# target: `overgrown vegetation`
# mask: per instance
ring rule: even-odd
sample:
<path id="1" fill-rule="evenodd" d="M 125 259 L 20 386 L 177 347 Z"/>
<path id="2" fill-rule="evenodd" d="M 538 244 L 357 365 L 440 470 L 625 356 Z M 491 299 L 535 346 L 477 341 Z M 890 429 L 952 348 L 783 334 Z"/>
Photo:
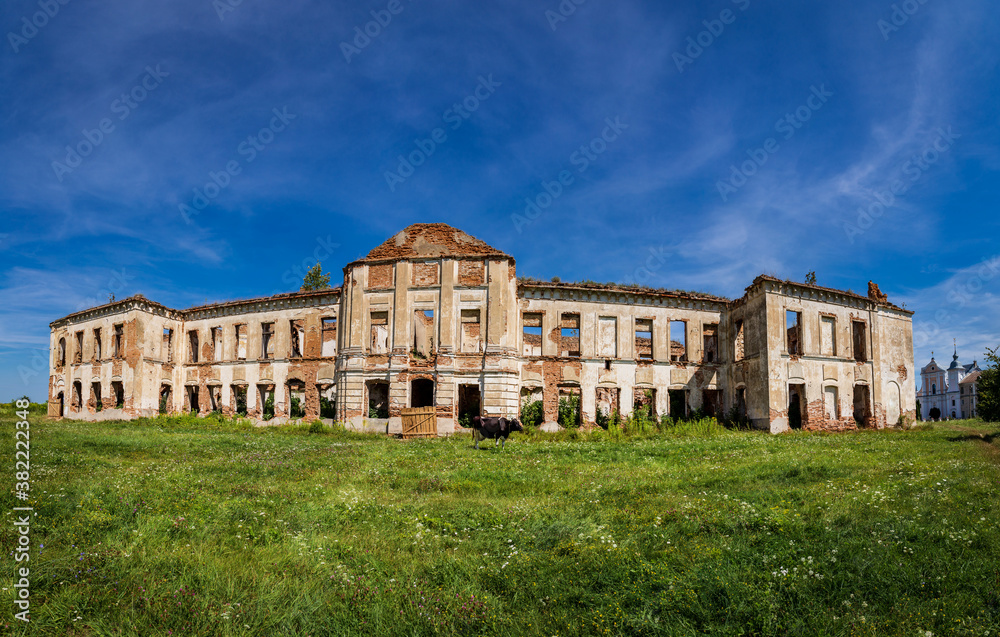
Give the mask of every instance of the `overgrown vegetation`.
<path id="1" fill-rule="evenodd" d="M 313 291 L 331 288 L 330 283 L 331 277 L 329 273 L 323 273 L 320 262 L 318 262 L 306 273 L 301 287 L 301 291 Z"/>
<path id="2" fill-rule="evenodd" d="M 22 503 L 3 490 L 3 507 L 32 506 L 31 625 L 0 617 L 3 634 L 150 635 L 696 635 L 994 635 L 1000 620 L 1000 507 L 994 493 L 1000 477 L 995 442 L 1000 426 L 971 421 L 925 424 L 909 431 L 869 431 L 836 435 L 799 433 L 778 436 L 725 429 L 712 418 L 672 423 L 669 428 L 642 431 L 654 418 L 604 429 L 514 433 L 504 450 L 473 451 L 469 437 L 404 442 L 329 428 L 320 422 L 261 428 L 239 418 L 179 416 L 99 423 L 45 420 L 40 405 L 31 414 L 31 502 Z M 1 452 L 13 458 L 15 411 L 0 405 Z M 15 545 L 17 530 L 7 523 L 0 530 L 5 547 Z M 13 568 L 0 573 L 0 588 L 14 589 Z"/>
<path id="3" fill-rule="evenodd" d="M 1000 421 L 1000 355 L 998 349 L 988 349 L 985 356 L 986 360 L 990 365 L 981 372 L 977 384 L 978 401 L 977 406 L 977 411 L 980 417 L 989 421 Z"/>
<path id="4" fill-rule="evenodd" d="M 576 428 L 581 425 L 582 419 L 580 404 L 580 396 L 575 395 L 563 396 L 559 398 L 557 421 L 559 425 L 564 428 Z"/>
<path id="5" fill-rule="evenodd" d="M 544 406 L 541 400 L 527 401 L 522 405 L 519 419 L 522 425 L 526 427 L 537 427 L 544 423 Z"/>

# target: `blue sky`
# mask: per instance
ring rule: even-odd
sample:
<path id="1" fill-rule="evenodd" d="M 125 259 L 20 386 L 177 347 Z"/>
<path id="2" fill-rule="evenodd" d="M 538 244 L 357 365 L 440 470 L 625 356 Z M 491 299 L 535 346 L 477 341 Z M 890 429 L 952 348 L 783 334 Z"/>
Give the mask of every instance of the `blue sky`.
<path id="1" fill-rule="evenodd" d="M 521 275 L 645 283 L 736 296 L 761 272 L 801 281 L 813 269 L 821 285 L 863 291 L 871 278 L 895 301 L 913 310 L 917 366 L 950 357 L 953 337 L 966 363 L 1000 342 L 1000 194 L 999 26 L 995 4 L 982 0 L 883 2 L 648 1 L 344 2 L 201 0 L 52 3 L 11 0 L 1 8 L 0 117 L 0 380 L 8 396 L 46 397 L 48 322 L 89 305 L 138 293 L 173 307 L 290 291 L 317 254 L 338 281 L 343 266 L 412 222 L 442 221 L 461 228 L 514 255 Z M 544 205 L 525 215 L 526 199 Z M 420 166 L 400 166 L 401 154 Z"/>

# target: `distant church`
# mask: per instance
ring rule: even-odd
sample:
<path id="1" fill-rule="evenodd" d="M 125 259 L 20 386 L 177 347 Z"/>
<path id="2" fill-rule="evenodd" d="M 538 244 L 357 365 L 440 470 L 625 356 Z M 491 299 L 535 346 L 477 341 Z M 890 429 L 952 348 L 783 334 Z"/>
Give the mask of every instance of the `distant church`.
<path id="1" fill-rule="evenodd" d="M 952 361 L 947 370 L 942 369 L 934 360 L 933 353 L 930 363 L 921 369 L 922 385 L 916 396 L 920 404 L 921 416 L 922 420 L 957 419 L 974 418 L 977 414 L 977 383 L 981 370 L 976 360 L 967 365 L 960 364 L 956 346 Z"/>

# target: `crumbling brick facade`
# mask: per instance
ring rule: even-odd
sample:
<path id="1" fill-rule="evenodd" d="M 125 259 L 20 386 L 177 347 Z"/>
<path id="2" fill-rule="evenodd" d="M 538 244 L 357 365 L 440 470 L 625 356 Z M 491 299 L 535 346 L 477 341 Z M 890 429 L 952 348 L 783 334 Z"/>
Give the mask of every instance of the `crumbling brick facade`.
<path id="1" fill-rule="evenodd" d="M 417 224 L 407 228 L 345 268 L 342 287 L 175 310 L 138 296 L 69 315 L 51 323 L 50 415 L 86 419 L 125 418 L 168 412 L 241 414 L 278 423 L 292 419 L 335 418 L 358 430 L 399 431 L 403 407 L 436 406 L 442 434 L 475 414 L 517 415 L 525 402 L 540 400 L 547 424 L 557 422 L 560 397 L 579 397 L 581 422 L 593 424 L 611 409 L 625 416 L 643 405 L 654 415 L 683 416 L 697 411 L 744 416 L 756 426 L 776 433 L 791 428 L 830 430 L 891 426 L 914 416 L 914 388 L 906 381 L 913 369 L 911 313 L 893 305 L 872 283 L 869 296 L 759 276 L 736 301 L 710 295 L 607 285 L 517 281 L 514 258 L 446 224 Z"/>

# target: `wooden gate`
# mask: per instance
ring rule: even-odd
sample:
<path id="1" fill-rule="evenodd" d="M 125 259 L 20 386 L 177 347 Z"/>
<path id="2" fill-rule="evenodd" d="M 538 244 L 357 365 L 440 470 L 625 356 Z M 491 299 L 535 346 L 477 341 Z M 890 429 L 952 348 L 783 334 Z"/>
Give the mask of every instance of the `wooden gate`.
<path id="1" fill-rule="evenodd" d="M 436 416 L 436 408 L 432 406 L 431 407 L 409 408 L 405 408 L 401 410 L 402 424 L 402 438 L 406 439 L 432 437 L 437 437 Z"/>

